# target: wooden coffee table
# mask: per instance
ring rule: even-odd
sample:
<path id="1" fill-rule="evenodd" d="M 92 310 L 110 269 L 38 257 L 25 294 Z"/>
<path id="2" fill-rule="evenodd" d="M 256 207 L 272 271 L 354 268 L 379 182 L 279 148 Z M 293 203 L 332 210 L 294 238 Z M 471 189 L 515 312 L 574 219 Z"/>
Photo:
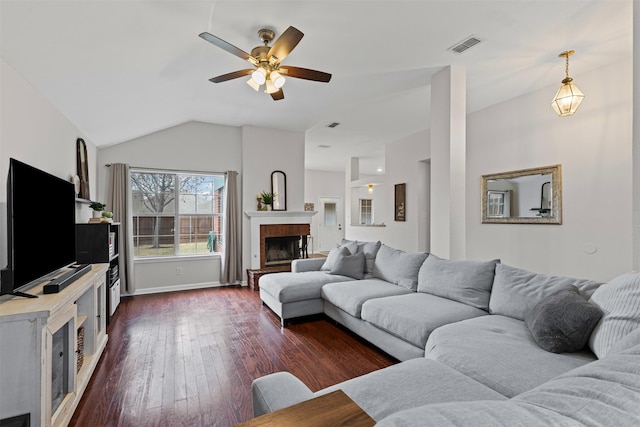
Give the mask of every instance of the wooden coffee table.
<path id="1" fill-rule="evenodd" d="M 236 425 L 238 427 L 270 426 L 279 427 L 285 426 L 326 427 L 346 426 L 353 427 L 369 427 L 375 425 L 375 421 L 341 390 L 332 392 L 277 411 L 272 412 Z"/>

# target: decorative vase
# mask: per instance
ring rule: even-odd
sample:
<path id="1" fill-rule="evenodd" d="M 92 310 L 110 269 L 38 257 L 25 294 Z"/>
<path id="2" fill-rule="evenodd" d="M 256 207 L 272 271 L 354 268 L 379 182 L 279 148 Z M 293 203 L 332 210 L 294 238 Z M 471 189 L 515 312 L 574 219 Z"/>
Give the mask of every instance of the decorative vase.
<path id="1" fill-rule="evenodd" d="M 265 206 L 267 211 L 271 211 L 272 209 L 272 208 L 271 204 L 266 204 Z"/>
<path id="2" fill-rule="evenodd" d="M 102 211 L 98 211 L 94 210 L 93 213 L 93 218 L 101 218 L 102 216 Z"/>

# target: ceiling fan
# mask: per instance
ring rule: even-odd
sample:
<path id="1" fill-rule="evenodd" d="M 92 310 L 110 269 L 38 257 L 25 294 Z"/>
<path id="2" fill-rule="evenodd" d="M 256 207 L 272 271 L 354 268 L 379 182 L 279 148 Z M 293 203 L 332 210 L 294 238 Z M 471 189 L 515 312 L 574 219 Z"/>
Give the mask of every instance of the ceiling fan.
<path id="1" fill-rule="evenodd" d="M 330 81 L 331 74 L 315 70 L 298 67 L 281 65 L 281 61 L 285 59 L 301 40 L 304 34 L 294 27 L 290 25 L 270 47 L 269 43 L 276 37 L 274 31 L 267 29 L 258 30 L 258 35 L 265 45 L 253 48 L 250 54 L 218 37 L 206 32 L 199 34 L 201 38 L 252 64 L 256 68 L 239 70 L 208 79 L 214 83 L 219 83 L 249 75 L 251 76 L 247 83 L 257 91 L 265 83 L 265 93 L 270 94 L 274 101 L 284 99 L 282 87 L 286 81 L 285 76 L 326 83 Z"/>

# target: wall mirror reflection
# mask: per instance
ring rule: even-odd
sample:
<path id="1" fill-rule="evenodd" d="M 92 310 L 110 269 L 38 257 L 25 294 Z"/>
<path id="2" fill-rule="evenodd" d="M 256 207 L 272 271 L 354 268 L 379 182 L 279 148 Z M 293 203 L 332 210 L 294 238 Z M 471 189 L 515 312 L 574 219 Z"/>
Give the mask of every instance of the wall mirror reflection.
<path id="1" fill-rule="evenodd" d="M 284 211 L 287 209 L 286 200 L 287 196 L 286 191 L 286 174 L 282 171 L 277 170 L 272 172 L 271 177 L 271 191 L 274 195 L 272 206 L 272 211 Z"/>
<path id="2" fill-rule="evenodd" d="M 483 175 L 481 180 L 482 210 L 482 223 L 518 223 L 541 224 L 562 224 L 561 203 L 562 199 L 561 176 L 561 165 L 550 166 Z"/>

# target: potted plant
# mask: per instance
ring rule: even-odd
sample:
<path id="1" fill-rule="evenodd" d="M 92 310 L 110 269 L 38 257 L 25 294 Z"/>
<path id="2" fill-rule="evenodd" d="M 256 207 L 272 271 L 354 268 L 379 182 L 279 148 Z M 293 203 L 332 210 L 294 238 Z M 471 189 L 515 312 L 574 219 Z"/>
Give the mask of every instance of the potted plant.
<path id="1" fill-rule="evenodd" d="M 271 192 L 267 192 L 263 191 L 261 194 L 262 202 L 265 206 L 265 210 L 271 210 L 271 205 L 272 205 L 275 194 Z"/>
<path id="2" fill-rule="evenodd" d="M 102 212 L 106 207 L 106 205 L 100 202 L 94 202 L 96 201 L 89 203 L 89 207 L 93 210 L 93 217 L 96 218 L 101 218 L 102 216 Z"/>

